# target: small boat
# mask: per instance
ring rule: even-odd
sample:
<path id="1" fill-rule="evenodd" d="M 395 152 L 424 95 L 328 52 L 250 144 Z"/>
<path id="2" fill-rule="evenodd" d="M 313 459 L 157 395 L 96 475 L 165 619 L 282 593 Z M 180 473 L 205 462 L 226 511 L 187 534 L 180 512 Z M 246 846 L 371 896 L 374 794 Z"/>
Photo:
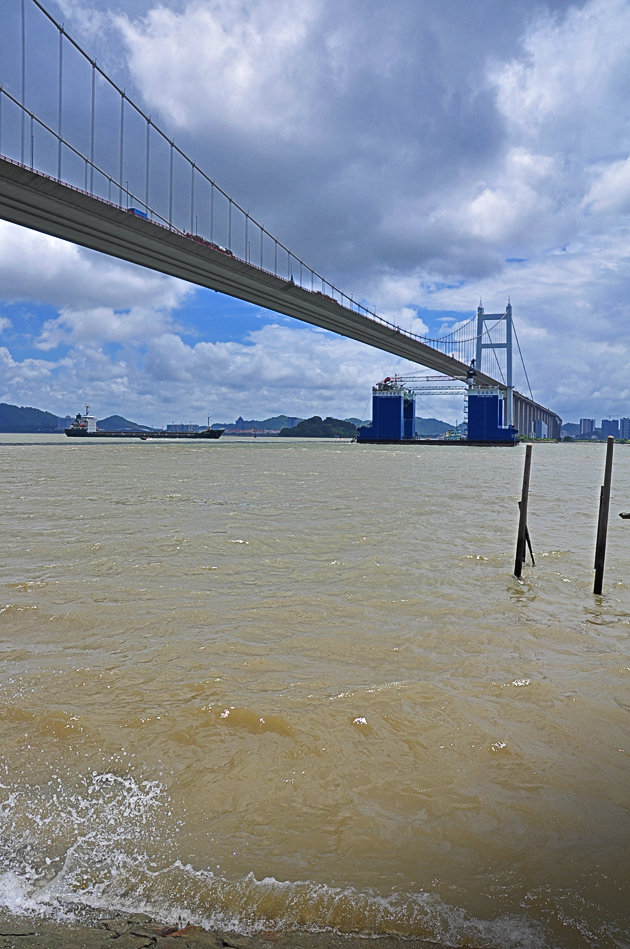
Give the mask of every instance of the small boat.
<path id="1" fill-rule="evenodd" d="M 94 438 L 115 438 L 149 440 L 215 440 L 221 437 L 225 429 L 213 429 L 209 427 L 196 431 L 177 431 L 137 429 L 121 430 L 99 430 L 95 416 L 89 414 L 90 407 L 88 404 L 84 414 L 78 413 L 68 429 L 64 430 L 67 437 Z"/>

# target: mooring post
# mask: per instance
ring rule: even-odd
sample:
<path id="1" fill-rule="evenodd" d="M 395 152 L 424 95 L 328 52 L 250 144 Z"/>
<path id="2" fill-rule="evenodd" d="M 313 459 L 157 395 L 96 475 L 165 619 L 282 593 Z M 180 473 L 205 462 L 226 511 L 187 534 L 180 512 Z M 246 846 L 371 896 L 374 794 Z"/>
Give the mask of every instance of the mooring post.
<path id="1" fill-rule="evenodd" d="M 612 476 L 612 469 L 614 437 L 608 435 L 604 478 L 604 482 L 600 490 L 600 497 L 599 512 L 596 542 L 594 570 L 595 568 L 594 594 L 602 594 L 602 589 L 605 559 L 611 482 Z"/>
<path id="2" fill-rule="evenodd" d="M 527 521 L 527 513 L 530 475 L 532 446 L 531 443 L 526 445 L 526 450 L 521 499 L 518 505 L 520 509 L 515 561 L 514 572 L 515 577 L 520 578 L 522 571 L 522 565 L 525 560 L 526 554 L 526 538 L 528 538 Z"/>

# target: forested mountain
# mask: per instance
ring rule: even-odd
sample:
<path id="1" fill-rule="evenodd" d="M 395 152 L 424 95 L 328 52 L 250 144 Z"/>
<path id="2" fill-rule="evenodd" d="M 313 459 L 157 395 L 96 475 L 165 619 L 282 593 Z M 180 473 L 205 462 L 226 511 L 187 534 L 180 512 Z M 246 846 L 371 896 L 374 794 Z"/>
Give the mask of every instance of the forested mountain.
<path id="1" fill-rule="evenodd" d="M 58 418 L 51 413 L 30 407 L 20 407 L 0 402 L 0 431 L 7 433 L 51 433 L 58 430 Z"/>
<path id="2" fill-rule="evenodd" d="M 302 421 L 293 427 L 289 428 L 284 428 L 279 432 L 280 436 L 303 437 L 337 437 L 339 436 L 351 438 L 355 436 L 357 431 L 355 426 L 350 422 L 328 417 L 324 419 L 318 416 L 314 416 L 310 418 Z"/>

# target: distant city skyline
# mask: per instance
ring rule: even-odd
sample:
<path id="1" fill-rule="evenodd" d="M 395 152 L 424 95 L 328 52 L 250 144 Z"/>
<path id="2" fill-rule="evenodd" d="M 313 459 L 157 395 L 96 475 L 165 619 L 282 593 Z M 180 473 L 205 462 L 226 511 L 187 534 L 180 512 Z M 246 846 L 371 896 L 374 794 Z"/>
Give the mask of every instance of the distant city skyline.
<path id="1" fill-rule="evenodd" d="M 584 417 L 580 418 L 580 436 L 587 437 L 597 431 L 606 436 L 611 435 L 616 438 L 630 438 L 630 417 L 621 416 L 617 418 L 610 417 L 601 419 L 599 426 L 596 423 L 594 418 L 590 418 Z"/>

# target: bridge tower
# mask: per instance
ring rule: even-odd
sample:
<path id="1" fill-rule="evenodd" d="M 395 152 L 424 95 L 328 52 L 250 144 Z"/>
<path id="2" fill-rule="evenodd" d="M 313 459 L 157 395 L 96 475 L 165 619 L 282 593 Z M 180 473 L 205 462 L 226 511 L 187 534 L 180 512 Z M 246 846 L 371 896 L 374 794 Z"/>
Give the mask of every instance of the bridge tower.
<path id="1" fill-rule="evenodd" d="M 481 303 L 477 310 L 476 366 L 478 370 L 482 370 L 482 353 L 484 349 L 497 350 L 506 349 L 506 382 L 505 405 L 505 423 L 508 427 L 513 424 L 514 412 L 514 397 L 512 362 L 512 339 L 513 335 L 512 322 L 512 311 L 511 304 L 509 301 L 504 314 L 486 314 Z M 498 323 L 503 321 L 505 326 L 505 340 L 501 342 L 494 342 L 486 332 L 484 326 L 486 322 Z"/>

